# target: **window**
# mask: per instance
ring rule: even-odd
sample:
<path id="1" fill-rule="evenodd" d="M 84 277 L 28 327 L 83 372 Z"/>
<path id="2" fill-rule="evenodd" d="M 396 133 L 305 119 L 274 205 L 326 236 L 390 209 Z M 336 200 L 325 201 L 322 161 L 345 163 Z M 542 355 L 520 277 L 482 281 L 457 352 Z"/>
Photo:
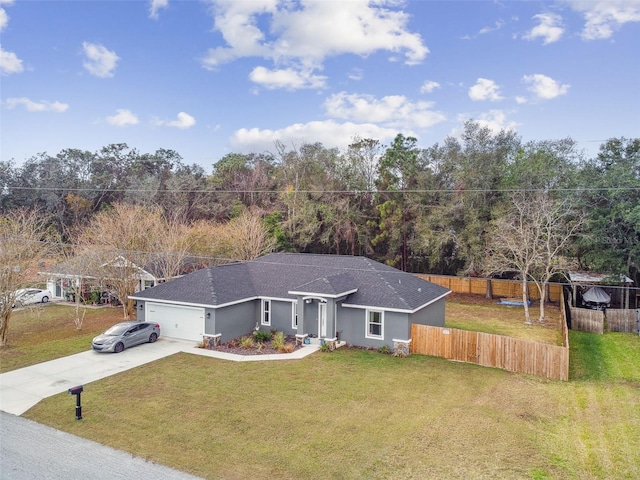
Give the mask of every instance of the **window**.
<path id="1" fill-rule="evenodd" d="M 297 306 L 297 302 L 293 302 L 292 305 L 292 327 L 293 329 L 297 329 L 298 325 L 298 317 Z"/>
<path id="2" fill-rule="evenodd" d="M 262 309 L 261 324 L 267 326 L 271 325 L 270 317 L 270 313 L 271 301 L 269 300 L 262 300 Z"/>
<path id="3" fill-rule="evenodd" d="M 369 310 L 367 313 L 367 328 L 365 336 L 368 338 L 383 339 L 383 328 L 384 312 L 378 311 Z"/>

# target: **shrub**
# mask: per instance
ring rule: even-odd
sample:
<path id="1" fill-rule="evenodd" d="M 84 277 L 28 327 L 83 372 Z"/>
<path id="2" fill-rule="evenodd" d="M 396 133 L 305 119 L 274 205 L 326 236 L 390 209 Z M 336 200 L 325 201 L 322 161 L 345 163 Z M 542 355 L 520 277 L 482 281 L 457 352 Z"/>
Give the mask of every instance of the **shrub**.
<path id="1" fill-rule="evenodd" d="M 283 332 L 278 332 L 273 335 L 272 342 L 272 346 L 279 351 L 281 351 L 285 343 L 285 336 Z"/>
<path id="2" fill-rule="evenodd" d="M 278 350 L 283 353 L 290 353 L 294 351 L 295 349 L 295 345 L 292 343 L 286 343 L 281 346 L 283 347 L 278 349 Z"/>
<path id="3" fill-rule="evenodd" d="M 258 330 L 253 332 L 253 338 L 256 342 L 261 343 L 270 341 L 272 337 L 272 333 L 267 331 L 264 331 Z"/>
<path id="4" fill-rule="evenodd" d="M 242 337 L 239 342 L 239 346 L 244 349 L 250 349 L 254 347 L 255 345 L 254 338 L 251 336 L 245 336 L 247 337 Z"/>
<path id="5" fill-rule="evenodd" d="M 377 349 L 378 352 L 384 354 L 388 354 L 390 353 L 390 349 L 388 345 L 383 345 Z"/>
<path id="6" fill-rule="evenodd" d="M 332 351 L 331 346 L 328 342 L 326 342 L 321 344 L 320 349 L 321 352 L 330 352 Z"/>

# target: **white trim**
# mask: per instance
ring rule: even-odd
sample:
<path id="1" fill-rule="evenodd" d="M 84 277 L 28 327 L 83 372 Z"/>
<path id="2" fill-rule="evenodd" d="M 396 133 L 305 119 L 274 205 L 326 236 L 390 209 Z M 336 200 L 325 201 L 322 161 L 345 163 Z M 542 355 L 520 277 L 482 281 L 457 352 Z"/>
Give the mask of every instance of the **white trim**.
<path id="1" fill-rule="evenodd" d="M 384 340 L 384 322 L 385 310 L 379 309 L 367 309 L 365 312 L 365 338 L 379 340 Z M 370 317 L 371 313 L 381 313 L 380 320 L 380 327 L 381 335 L 377 336 L 369 333 Z"/>
<path id="2" fill-rule="evenodd" d="M 261 299 L 261 311 L 260 324 L 263 326 L 272 326 L 272 307 L 270 299 Z M 267 314 L 268 322 L 265 322 L 265 313 Z"/>
<path id="3" fill-rule="evenodd" d="M 356 287 L 355 289 L 345 291 L 338 294 L 332 294 L 315 292 L 293 291 L 288 291 L 289 294 L 295 295 L 308 296 L 317 297 L 338 298 L 343 296 L 347 296 L 358 291 Z"/>
<path id="4" fill-rule="evenodd" d="M 318 337 L 322 338 L 326 335 L 327 327 L 327 302 L 318 302 Z M 321 330 L 324 323 L 324 332 Z M 324 309 L 324 317 L 322 314 Z"/>
<path id="5" fill-rule="evenodd" d="M 296 329 L 296 331 L 298 327 L 297 302 L 292 302 L 292 329 Z"/>
<path id="6" fill-rule="evenodd" d="M 294 298 L 285 298 L 277 297 L 263 296 L 259 296 L 254 298 L 265 299 L 274 301 L 289 302 L 295 302 L 298 300 Z"/>
<path id="7" fill-rule="evenodd" d="M 130 296 L 128 297 L 135 300 L 146 301 L 144 302 L 162 303 L 179 305 L 190 306 L 202 307 L 214 309 L 226 307 L 251 301 L 260 299 L 262 297 L 252 297 L 222 304 L 218 305 L 204 304 L 200 304 L 196 303 L 175 301 L 171 300 L 157 299 L 135 296 Z"/>

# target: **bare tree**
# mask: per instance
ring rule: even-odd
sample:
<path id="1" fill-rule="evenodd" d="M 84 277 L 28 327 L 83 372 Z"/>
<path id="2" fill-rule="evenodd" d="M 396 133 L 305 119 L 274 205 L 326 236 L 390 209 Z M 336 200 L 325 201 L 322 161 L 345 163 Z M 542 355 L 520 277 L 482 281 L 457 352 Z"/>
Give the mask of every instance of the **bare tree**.
<path id="1" fill-rule="evenodd" d="M 6 345 L 12 311 L 16 298 L 16 290 L 25 286 L 37 273 L 37 265 L 45 256 L 51 252 L 53 243 L 47 242 L 48 232 L 46 220 L 40 210 L 20 210 L 10 212 L 0 217 L 0 348 Z"/>
<path id="2" fill-rule="evenodd" d="M 139 285 L 141 270 L 147 263 L 154 248 L 158 243 L 158 236 L 164 234 L 164 221 L 161 210 L 156 207 L 146 207 L 117 203 L 111 209 L 103 211 L 96 215 L 82 233 L 79 243 L 86 258 L 91 258 L 93 276 L 97 279 L 122 302 L 124 318 L 129 319 L 133 313 L 133 303 L 128 297 L 134 293 Z"/>
<path id="3" fill-rule="evenodd" d="M 222 228 L 218 239 L 225 254 L 229 258 L 244 260 L 251 260 L 270 252 L 275 248 L 275 241 L 270 235 L 262 220 L 262 217 L 259 212 L 255 211 L 244 211 L 240 216 L 233 219 Z"/>
<path id="4" fill-rule="evenodd" d="M 185 261 L 192 247 L 193 243 L 192 239 L 188 234 L 188 228 L 182 221 L 183 216 L 179 213 L 171 213 L 163 219 L 155 236 L 149 240 L 154 242 L 152 248 L 154 253 L 150 257 L 148 261 L 153 264 L 160 277 L 164 280 L 168 280 L 177 276 L 183 273 L 185 266 Z"/>
<path id="5" fill-rule="evenodd" d="M 543 322 L 545 317 L 546 285 L 554 275 L 564 272 L 569 265 L 567 259 L 562 254 L 568 243 L 579 231 L 583 223 L 583 215 L 575 209 L 569 199 L 559 200 L 551 198 L 546 190 L 516 192 L 511 196 L 512 206 L 503 214 L 498 216 L 494 222 L 484 269 L 489 272 L 502 272 L 516 269 L 520 274 L 522 281 L 522 295 L 525 311 L 525 323 L 532 324 L 528 307 L 528 281 L 535 283 L 540 295 L 540 315 L 538 321 Z"/>

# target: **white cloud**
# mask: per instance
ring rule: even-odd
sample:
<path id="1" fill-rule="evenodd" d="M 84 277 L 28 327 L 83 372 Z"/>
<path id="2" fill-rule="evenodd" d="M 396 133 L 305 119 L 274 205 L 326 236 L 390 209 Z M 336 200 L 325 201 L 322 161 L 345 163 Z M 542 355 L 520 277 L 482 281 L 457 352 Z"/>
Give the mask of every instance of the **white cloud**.
<path id="1" fill-rule="evenodd" d="M 107 78 L 112 77 L 117 64 L 120 59 L 113 50 L 112 52 L 102 45 L 87 42 L 83 42 L 83 49 L 86 59 L 83 65 L 86 70 L 93 75 L 102 78 Z"/>
<path id="2" fill-rule="evenodd" d="M 258 66 L 250 73 L 249 77 L 251 81 L 268 89 L 275 89 L 282 88 L 290 90 L 324 88 L 326 85 L 326 76 L 313 75 L 311 70 L 303 71 L 290 68 L 270 70 L 262 66 Z"/>
<path id="3" fill-rule="evenodd" d="M 482 28 L 479 32 L 480 35 L 484 34 L 491 33 L 490 32 L 499 30 L 504 26 L 504 22 L 500 20 L 495 22 L 494 26 L 490 27 L 486 27 Z"/>
<path id="4" fill-rule="evenodd" d="M 355 137 L 376 139 L 383 143 L 391 141 L 397 134 L 398 130 L 394 128 L 386 128 L 370 123 L 359 124 L 350 122 L 340 123 L 330 120 L 325 121 L 313 121 L 308 123 L 291 125 L 282 129 L 275 130 L 254 128 L 250 129 L 244 128 L 236 131 L 230 139 L 230 146 L 236 151 L 245 153 L 269 151 L 274 149 L 274 142 L 279 141 L 287 145 L 299 145 L 306 142 L 320 142 L 327 148 L 336 147 L 345 150 Z M 405 131 L 405 135 L 416 135 L 410 131 Z"/>
<path id="5" fill-rule="evenodd" d="M 115 115 L 106 117 L 106 121 L 110 124 L 116 126 L 121 127 L 129 125 L 137 125 L 139 122 L 137 116 L 127 109 L 117 109 Z"/>
<path id="6" fill-rule="evenodd" d="M 485 126 L 497 133 L 502 130 L 516 130 L 517 123 L 513 121 L 509 121 L 504 111 L 500 110 L 491 110 L 481 114 L 476 120 L 481 126 Z"/>
<path id="7" fill-rule="evenodd" d="M 149 10 L 149 17 L 156 20 L 159 16 L 159 10 L 168 8 L 169 0 L 150 0 L 149 5 L 150 3 Z"/>
<path id="8" fill-rule="evenodd" d="M 387 127 L 404 128 L 408 129 L 417 128 L 427 128 L 445 120 L 445 116 L 441 113 L 431 110 L 434 105 L 433 102 L 411 102 L 404 96 L 398 95 L 388 96 L 378 99 L 371 95 L 351 94 L 342 92 L 331 96 L 325 101 L 324 106 L 328 116 L 358 122 L 372 122 L 381 124 Z"/>
<path id="9" fill-rule="evenodd" d="M 517 104 L 523 104 L 527 103 L 527 98 L 522 96 L 516 96 L 515 99 Z"/>
<path id="10" fill-rule="evenodd" d="M 441 87 L 439 83 L 434 81 L 425 81 L 425 83 L 421 86 L 420 91 L 420 93 L 431 93 L 436 89 Z"/>
<path id="11" fill-rule="evenodd" d="M 362 69 L 358 68 L 354 68 L 352 71 L 347 74 L 347 76 L 350 80 L 357 81 L 361 81 L 364 77 L 364 73 Z"/>
<path id="12" fill-rule="evenodd" d="M 483 35 L 499 30 L 503 28 L 505 24 L 505 22 L 501 20 L 497 20 L 493 26 L 482 27 L 477 34 L 469 35 L 465 35 L 460 39 L 466 40 L 470 40 L 475 38 L 479 36 L 479 35 Z"/>
<path id="13" fill-rule="evenodd" d="M 184 112 L 179 112 L 175 121 L 166 122 L 166 126 L 175 127 L 181 129 L 186 129 L 191 127 L 195 125 L 196 121 L 194 117 Z"/>
<path id="14" fill-rule="evenodd" d="M 2 31 L 7 26 L 9 21 L 9 17 L 5 9 L 0 7 L 0 31 Z M 0 0 L 0 5 L 11 5 L 15 2 L 12 0 Z"/>
<path id="15" fill-rule="evenodd" d="M 616 30 L 626 23 L 633 22 L 640 22 L 640 0 L 601 0 L 595 1 L 573 0 L 567 0 L 573 9 L 583 14 L 585 19 L 585 25 L 581 35 L 583 39 L 587 40 L 606 39 L 611 37 Z"/>
<path id="16" fill-rule="evenodd" d="M 0 47 L 0 70 L 3 74 L 7 75 L 17 73 L 21 73 L 24 69 L 22 64 L 22 60 L 17 57 L 15 53 L 4 50 Z"/>
<path id="17" fill-rule="evenodd" d="M 321 68 L 324 61 L 328 57 L 349 54 L 366 56 L 379 51 L 390 52 L 394 61 L 401 54 L 406 64 L 412 65 L 421 63 L 429 51 L 419 34 L 410 32 L 407 28 L 409 17 L 405 12 L 398 10 L 398 0 L 352 0 L 345 2 L 311 1 L 293 2 L 286 0 L 258 0 L 250 2 L 231 0 L 211 0 L 215 29 L 221 33 L 226 45 L 212 48 L 202 60 L 203 68 L 216 69 L 221 65 L 243 57 L 257 57 L 273 61 L 276 67 L 273 72 L 300 70 L 306 78 L 316 78 L 310 73 Z M 286 88 L 291 88 L 290 83 L 285 82 Z M 274 82 L 270 88 L 275 88 L 278 83 Z M 268 69 L 264 69 L 257 73 L 266 73 Z"/>
<path id="18" fill-rule="evenodd" d="M 541 74 L 535 74 L 531 75 L 527 75 L 523 76 L 524 83 L 528 84 L 528 90 L 534 93 L 537 98 L 546 100 L 558 97 L 567 93 L 570 87 L 568 84 L 562 84 L 548 76 Z"/>
<path id="19" fill-rule="evenodd" d="M 493 133 L 498 133 L 502 130 L 516 130 L 518 125 L 516 122 L 507 120 L 507 116 L 503 110 L 494 109 L 474 117 L 464 114 L 459 115 L 457 118 L 459 126 L 453 129 L 450 136 L 460 137 L 464 131 L 464 123 L 471 119 L 475 121 L 483 127 L 488 127 Z"/>
<path id="20" fill-rule="evenodd" d="M 543 44 L 546 45 L 558 41 L 564 33 L 564 29 L 562 26 L 562 16 L 552 13 L 543 13 L 534 16 L 533 18 L 539 22 L 530 32 L 523 37 L 524 39 L 533 40 L 539 37 L 543 38 Z"/>
<path id="21" fill-rule="evenodd" d="M 5 10 L 2 8 L 0 8 L 0 31 L 1 31 L 7 26 L 9 21 L 9 17 Z"/>
<path id="22" fill-rule="evenodd" d="M 14 97 L 6 99 L 6 104 L 8 108 L 12 109 L 22 104 L 28 112 L 55 112 L 59 113 L 64 112 L 69 108 L 68 104 L 56 101 L 54 102 L 43 101 L 39 102 L 35 102 L 25 97 Z"/>
<path id="23" fill-rule="evenodd" d="M 494 101 L 500 100 L 503 98 L 500 94 L 500 87 L 492 80 L 482 78 L 478 78 L 476 84 L 469 88 L 468 96 L 474 101 L 483 101 L 487 100 Z"/>

